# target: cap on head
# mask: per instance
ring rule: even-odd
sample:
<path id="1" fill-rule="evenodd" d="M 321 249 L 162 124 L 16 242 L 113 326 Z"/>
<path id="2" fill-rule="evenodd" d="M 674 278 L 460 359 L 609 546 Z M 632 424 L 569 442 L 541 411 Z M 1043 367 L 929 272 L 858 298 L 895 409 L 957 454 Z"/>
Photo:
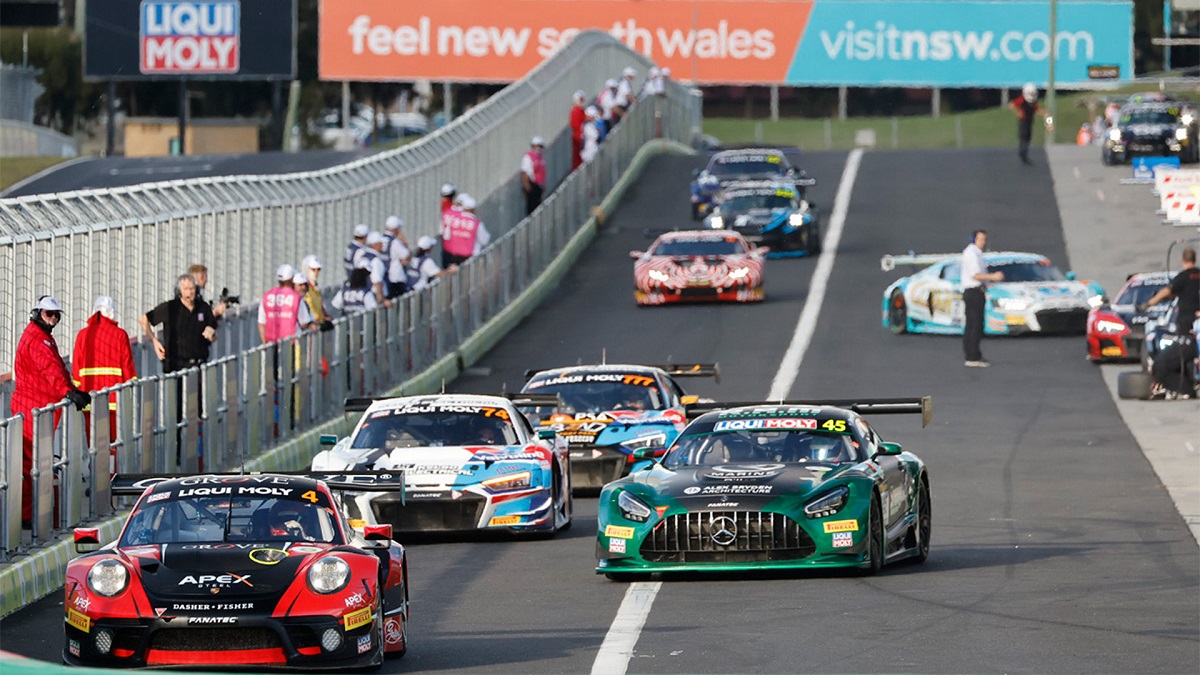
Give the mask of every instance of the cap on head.
<path id="1" fill-rule="evenodd" d="M 308 280 L 306 276 L 302 273 L 297 272 L 292 278 L 292 282 L 296 285 L 303 284 L 307 284 Z"/>
<path id="2" fill-rule="evenodd" d="M 599 110 L 594 106 L 588 106 L 585 110 L 585 114 L 590 117 L 595 117 L 599 115 Z"/>
<path id="3" fill-rule="evenodd" d="M 1031 82 L 1024 84 L 1022 91 L 1023 95 L 1027 100 L 1036 101 L 1038 97 L 1038 90 L 1035 84 Z"/>
<path id="4" fill-rule="evenodd" d="M 582 90 L 576 90 L 573 95 L 575 101 L 581 103 L 587 99 L 587 94 Z"/>
<path id="5" fill-rule="evenodd" d="M 62 311 L 60 304 L 54 296 L 46 295 L 39 298 L 34 308 L 35 310 L 54 311 Z"/>
<path id="6" fill-rule="evenodd" d="M 313 254 L 309 254 L 302 261 L 302 267 L 314 270 L 322 269 L 322 264 L 319 258 Z"/>
<path id="7" fill-rule="evenodd" d="M 544 138 L 540 136 L 534 136 L 531 140 L 531 146 L 535 146 L 544 147 L 545 143 Z"/>
<path id="8" fill-rule="evenodd" d="M 457 199 L 461 209 L 466 210 L 472 210 L 477 207 L 476 200 L 470 195 L 466 193 L 461 193 Z"/>
<path id="9" fill-rule="evenodd" d="M 393 215 L 392 216 L 388 216 L 385 222 L 385 228 L 390 231 L 399 230 L 404 224 L 403 218 Z"/>
<path id="10" fill-rule="evenodd" d="M 433 248 L 437 245 L 437 239 L 432 236 L 426 235 L 419 237 L 417 244 L 417 248 L 425 250 L 429 250 Z"/>
<path id="11" fill-rule="evenodd" d="M 378 244 L 383 244 L 385 240 L 382 234 L 376 231 L 372 231 L 367 235 L 366 242 L 367 246 L 372 246 Z"/>
<path id="12" fill-rule="evenodd" d="M 295 276 L 296 270 L 289 264 L 285 263 L 280 265 L 277 269 L 276 277 L 278 281 L 289 281 Z"/>
<path id="13" fill-rule="evenodd" d="M 115 317 L 115 302 L 111 296 L 101 295 L 96 297 L 93 306 L 93 312 L 98 312 L 110 319 Z"/>
<path id="14" fill-rule="evenodd" d="M 456 186 L 451 183 L 444 183 L 441 187 L 440 191 L 443 197 L 449 197 L 453 195 L 457 192 Z"/>
<path id="15" fill-rule="evenodd" d="M 605 86 L 608 88 L 616 88 L 618 85 L 617 80 L 611 78 L 606 81 Z"/>
<path id="16" fill-rule="evenodd" d="M 671 73 L 671 71 L 669 67 L 662 67 L 660 71 L 661 75 L 665 77 L 669 77 Z"/>
<path id="17" fill-rule="evenodd" d="M 648 69 L 648 77 L 656 77 L 660 75 L 660 71 L 658 67 L 655 66 Z"/>
<path id="18" fill-rule="evenodd" d="M 360 238 L 368 236 L 370 232 L 370 228 L 367 224 L 363 223 L 355 226 L 353 233 L 355 238 Z"/>
<path id="19" fill-rule="evenodd" d="M 637 73 L 636 69 L 632 67 L 626 67 L 623 71 L 623 76 L 629 78 L 636 77 Z"/>

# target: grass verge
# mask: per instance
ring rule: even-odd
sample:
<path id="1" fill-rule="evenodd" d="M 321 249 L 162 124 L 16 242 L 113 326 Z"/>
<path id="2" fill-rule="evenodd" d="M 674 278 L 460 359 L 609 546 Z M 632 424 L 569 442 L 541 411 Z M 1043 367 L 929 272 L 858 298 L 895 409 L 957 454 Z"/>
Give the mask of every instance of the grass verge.
<path id="1" fill-rule="evenodd" d="M 0 159 L 0 191 L 5 190 L 18 182 L 36 174 L 45 169 L 68 160 L 58 157 L 8 157 Z"/>

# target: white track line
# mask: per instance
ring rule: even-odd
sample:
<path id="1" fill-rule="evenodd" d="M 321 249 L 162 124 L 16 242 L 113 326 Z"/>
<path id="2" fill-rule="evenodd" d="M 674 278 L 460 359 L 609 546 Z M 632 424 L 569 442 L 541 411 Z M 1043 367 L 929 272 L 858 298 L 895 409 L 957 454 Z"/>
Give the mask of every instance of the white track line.
<path id="1" fill-rule="evenodd" d="M 818 259 L 804 306 L 799 318 L 793 337 L 771 386 L 767 400 L 772 401 L 786 399 L 797 377 L 799 367 L 812 338 L 832 270 L 848 210 L 851 193 L 863 152 L 860 147 L 850 153 L 839 184 L 828 229 L 823 238 L 823 249 Z"/>
<path id="2" fill-rule="evenodd" d="M 852 190 L 863 151 L 856 148 L 850 153 L 840 181 L 828 230 L 823 239 L 824 246 L 813 275 L 812 283 L 792 340 L 771 388 L 768 400 L 785 398 L 796 378 L 798 369 L 812 336 L 832 269 L 837 248 L 845 222 Z M 656 596 L 661 587 L 661 582 L 635 582 L 630 585 L 593 664 L 591 675 L 625 675 L 636 644 Z"/>
<path id="3" fill-rule="evenodd" d="M 592 675 L 625 675 L 641 630 L 647 618 L 656 595 L 661 586 L 661 582 L 633 582 L 630 586 L 595 660 L 591 671 Z"/>

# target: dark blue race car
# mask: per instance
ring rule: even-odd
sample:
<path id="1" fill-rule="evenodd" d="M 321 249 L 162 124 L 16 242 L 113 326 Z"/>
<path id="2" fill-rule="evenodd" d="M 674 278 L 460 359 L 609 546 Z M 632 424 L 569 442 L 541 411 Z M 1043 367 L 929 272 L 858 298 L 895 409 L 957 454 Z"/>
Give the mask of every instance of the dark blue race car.
<path id="1" fill-rule="evenodd" d="M 690 187 L 692 218 L 698 220 L 710 212 L 717 193 L 724 187 L 733 182 L 755 180 L 782 180 L 811 185 L 801 172 L 790 164 L 781 149 L 750 148 L 717 152 L 712 156 L 705 170 L 695 172 Z"/>
<path id="2" fill-rule="evenodd" d="M 820 223 L 818 210 L 805 199 L 804 188 L 791 182 L 754 181 L 731 183 L 718 194 L 713 212 L 704 220 L 707 228 L 731 230 L 743 235 L 752 244 L 769 248 L 768 257 L 793 257 L 818 254 L 821 249 Z"/>

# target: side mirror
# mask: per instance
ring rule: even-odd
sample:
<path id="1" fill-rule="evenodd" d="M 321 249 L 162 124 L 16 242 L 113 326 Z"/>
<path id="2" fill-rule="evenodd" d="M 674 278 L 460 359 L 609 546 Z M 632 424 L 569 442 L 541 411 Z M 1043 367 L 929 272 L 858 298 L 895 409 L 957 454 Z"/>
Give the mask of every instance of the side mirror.
<path id="1" fill-rule="evenodd" d="M 901 454 L 903 451 L 902 447 L 899 443 L 887 442 L 882 442 L 879 446 L 877 455 L 893 456 Z"/>
<path id="2" fill-rule="evenodd" d="M 541 428 L 537 429 L 536 433 L 538 439 L 543 440 L 550 440 L 555 438 L 557 434 L 556 430 L 552 428 Z"/>
<path id="3" fill-rule="evenodd" d="M 634 259 L 640 259 L 644 255 L 644 251 L 638 251 L 630 251 L 629 256 Z"/>
<path id="4" fill-rule="evenodd" d="M 690 405 L 699 402 L 699 396 L 695 395 L 685 395 L 680 398 L 681 404 L 686 405 Z"/>
<path id="5" fill-rule="evenodd" d="M 1073 271 L 1070 271 L 1066 272 L 1065 277 L 1069 280 L 1076 280 L 1076 275 Z"/>
<path id="6" fill-rule="evenodd" d="M 377 524 L 375 525 L 366 525 L 364 528 L 364 538 L 369 542 L 380 544 L 388 546 L 392 538 L 392 525 L 388 524 Z"/>
<path id="7" fill-rule="evenodd" d="M 701 172 L 702 171 L 698 168 L 694 168 L 691 174 L 693 178 L 698 178 Z"/>
<path id="8" fill-rule="evenodd" d="M 338 441 L 338 437 L 335 435 L 324 435 L 324 434 L 319 437 L 319 444 L 322 446 L 331 446 L 336 445 Z"/>
<path id="9" fill-rule="evenodd" d="M 653 460 L 665 453 L 665 447 L 647 447 L 634 450 L 631 454 L 631 458 L 635 461 Z"/>
<path id="10" fill-rule="evenodd" d="M 77 528 L 73 530 L 74 540 L 74 546 L 77 553 L 86 553 L 94 551 L 100 547 L 99 534 L 99 528 Z"/>
<path id="11" fill-rule="evenodd" d="M 754 249 L 754 253 L 761 255 L 765 255 L 771 251 L 770 247 L 763 246 L 758 248 Z"/>

